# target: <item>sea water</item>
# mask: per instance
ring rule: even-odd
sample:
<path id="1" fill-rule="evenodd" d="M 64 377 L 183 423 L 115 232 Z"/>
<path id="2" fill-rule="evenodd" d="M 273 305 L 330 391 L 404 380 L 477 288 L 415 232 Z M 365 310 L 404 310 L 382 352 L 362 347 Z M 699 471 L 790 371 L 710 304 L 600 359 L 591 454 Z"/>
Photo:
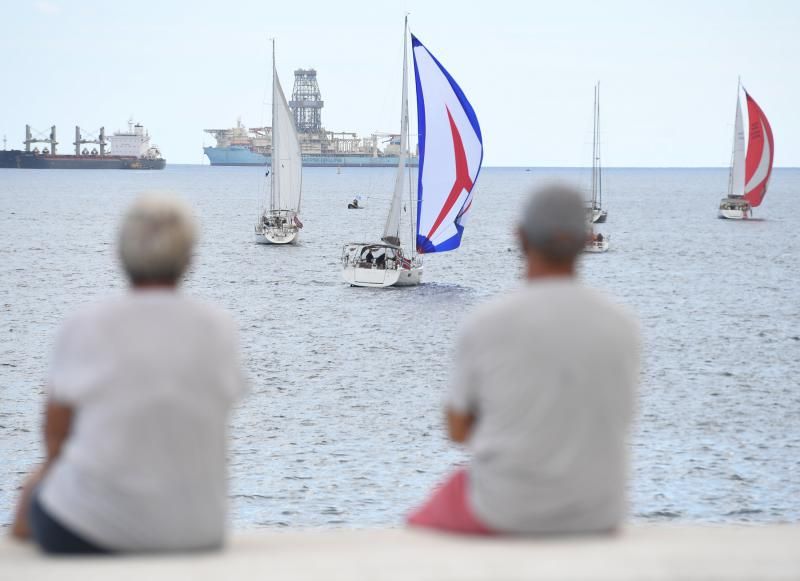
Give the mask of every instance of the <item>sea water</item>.
<path id="1" fill-rule="evenodd" d="M 306 224 L 296 247 L 259 246 L 253 243 L 253 226 L 265 196 L 265 168 L 170 166 L 165 171 L 0 170 L 0 523 L 7 527 L 22 475 L 43 456 L 40 431 L 44 387 L 54 336 L 61 320 L 82 304 L 125 291 L 114 253 L 115 231 L 122 211 L 139 191 L 175 192 L 189 200 L 200 219 L 202 238 L 184 292 L 225 306 L 239 322 L 250 392 L 231 418 L 231 513 L 235 527 L 395 526 L 456 463 L 466 460 L 464 452 L 445 440 L 441 399 L 449 378 L 453 345 L 460 323 L 475 305 L 519 285 L 522 271 L 514 231 L 522 200 L 531 187 L 554 179 L 589 186 L 587 169 L 484 168 L 461 249 L 427 257 L 420 287 L 382 290 L 351 288 L 340 277 L 340 252 L 344 242 L 377 240 L 382 231 L 393 183 L 393 170 L 314 168 L 304 170 L 302 220 Z M 715 211 L 727 185 L 727 169 L 610 169 L 605 172 L 603 204 L 610 216 L 599 228 L 612 239 L 609 253 L 584 256 L 580 270 L 584 283 L 601 289 L 639 315 L 644 337 L 638 420 L 632 434 L 631 517 L 634 521 L 777 522 L 800 520 L 800 240 L 797 225 L 800 170 L 776 170 L 765 202 L 747 222 L 717 220 Z M 347 201 L 360 194 L 363 210 L 347 210 Z"/>

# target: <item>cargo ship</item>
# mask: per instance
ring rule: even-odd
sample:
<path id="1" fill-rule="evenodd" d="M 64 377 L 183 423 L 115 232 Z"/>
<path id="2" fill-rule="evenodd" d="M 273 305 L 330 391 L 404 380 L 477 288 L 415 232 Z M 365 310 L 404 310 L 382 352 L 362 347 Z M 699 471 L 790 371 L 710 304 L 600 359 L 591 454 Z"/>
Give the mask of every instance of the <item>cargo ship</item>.
<path id="1" fill-rule="evenodd" d="M 48 137 L 34 137 L 30 125 L 26 125 L 25 150 L 0 150 L 0 168 L 53 169 L 164 169 L 166 163 L 157 146 L 150 144 L 150 137 L 142 125 L 129 121 L 128 131 L 117 131 L 106 140 L 105 129 L 101 127 L 96 137 L 86 138 L 82 135 L 80 127 L 75 128 L 74 154 L 57 154 L 56 126 L 52 126 Z M 94 144 L 98 146 L 88 150 L 86 144 Z M 41 151 L 36 144 L 45 144 Z"/>
<path id="2" fill-rule="evenodd" d="M 400 143 L 400 134 L 375 132 L 368 137 L 360 137 L 354 132 L 334 132 L 326 130 L 322 125 L 321 112 L 324 105 L 314 69 L 299 69 L 294 72 L 295 77 L 292 98 L 289 104 L 299 136 L 304 167 L 396 167 L 399 161 Z M 272 145 L 272 127 L 246 127 L 239 119 L 235 127 L 227 129 L 205 129 L 204 131 L 214 136 L 217 145 L 203 148 L 212 166 L 263 166 L 271 163 Z M 413 153 L 407 159 L 408 166 L 418 166 L 418 156 Z"/>

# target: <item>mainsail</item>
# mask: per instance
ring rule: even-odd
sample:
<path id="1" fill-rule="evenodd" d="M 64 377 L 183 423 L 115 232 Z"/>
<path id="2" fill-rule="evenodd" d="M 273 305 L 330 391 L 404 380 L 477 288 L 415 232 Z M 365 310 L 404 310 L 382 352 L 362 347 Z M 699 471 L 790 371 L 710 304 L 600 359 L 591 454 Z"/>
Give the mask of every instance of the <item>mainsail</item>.
<path id="1" fill-rule="evenodd" d="M 483 154 L 482 136 L 475 112 L 459 86 L 439 62 L 413 34 L 412 45 L 415 72 L 419 134 L 419 157 L 417 231 L 416 249 L 421 253 L 443 252 L 457 248 L 460 244 L 465 222 L 472 205 L 472 191 L 480 170 Z"/>
<path id="2" fill-rule="evenodd" d="M 400 152 L 392 201 L 382 237 L 383 241 L 394 246 L 400 246 L 399 234 L 402 202 L 402 198 L 404 190 L 407 153 L 408 115 L 408 86 L 407 63 L 407 17 L 406 17 L 404 37 L 404 46 L 401 112 L 401 123 Z"/>
<path id="3" fill-rule="evenodd" d="M 751 96 L 745 91 L 748 109 L 749 125 L 749 139 L 746 159 L 744 180 L 746 184 L 743 189 L 745 199 L 754 207 L 760 205 L 764 198 L 772 171 L 774 156 L 774 142 L 770 125 L 762 110 Z"/>
<path id="4" fill-rule="evenodd" d="M 289 107 L 280 83 L 275 66 L 273 49 L 273 96 L 272 119 L 272 164 L 271 168 L 272 182 L 271 210 L 288 210 L 298 212 L 300 207 L 302 170 L 302 160 L 300 144 L 294 124 L 293 115 Z"/>
<path id="5" fill-rule="evenodd" d="M 729 191 L 729 196 L 743 196 L 745 191 L 745 139 L 742 116 L 741 103 L 737 91 L 737 101 L 735 121 L 732 158 Z"/>

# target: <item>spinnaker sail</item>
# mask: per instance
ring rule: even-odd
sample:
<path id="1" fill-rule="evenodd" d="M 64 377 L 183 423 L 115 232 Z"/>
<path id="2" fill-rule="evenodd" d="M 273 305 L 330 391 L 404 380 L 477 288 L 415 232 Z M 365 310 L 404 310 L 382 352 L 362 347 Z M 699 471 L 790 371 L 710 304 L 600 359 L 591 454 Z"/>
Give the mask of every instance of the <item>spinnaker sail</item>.
<path id="1" fill-rule="evenodd" d="M 745 167 L 745 178 L 744 197 L 753 208 L 760 205 L 766 193 L 773 166 L 774 154 L 774 144 L 772 132 L 769 122 L 760 107 L 750 95 L 745 91 L 747 103 L 749 123 L 749 139 Z"/>
<path id="2" fill-rule="evenodd" d="M 474 110 L 459 86 L 442 65 L 415 36 L 411 35 L 415 75 L 419 136 L 419 163 L 417 197 L 417 231 L 416 250 L 420 253 L 434 253 L 456 249 L 460 245 L 465 223 L 472 205 L 474 185 L 480 171 L 483 155 L 482 135 Z"/>

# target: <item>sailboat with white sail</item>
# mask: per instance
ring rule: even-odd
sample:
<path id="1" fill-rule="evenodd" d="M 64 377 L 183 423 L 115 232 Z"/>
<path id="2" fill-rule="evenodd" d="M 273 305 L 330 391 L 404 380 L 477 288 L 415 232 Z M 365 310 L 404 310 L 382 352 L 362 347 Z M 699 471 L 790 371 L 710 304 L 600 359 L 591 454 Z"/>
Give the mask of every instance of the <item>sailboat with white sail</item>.
<path id="1" fill-rule="evenodd" d="M 370 243 L 355 242 L 344 245 L 342 253 L 343 278 L 351 285 L 366 287 L 414 286 L 420 283 L 423 270 L 422 255 L 459 248 L 466 220 L 472 207 L 474 186 L 480 170 L 483 154 L 482 135 L 473 109 L 460 87 L 442 65 L 414 35 L 410 35 L 414 62 L 417 112 L 419 131 L 419 165 L 415 197 L 413 190 L 410 170 L 407 166 L 409 133 L 408 88 L 408 23 L 406 17 L 404 28 L 404 45 L 401 111 L 401 134 L 400 153 L 393 194 L 381 241 Z M 407 207 L 411 229 L 411 250 L 404 249 L 401 238 L 401 219 Z M 403 205 L 407 184 L 409 205 Z"/>
<path id="2" fill-rule="evenodd" d="M 592 184 L 591 189 L 591 199 L 587 204 L 587 218 L 590 223 L 604 223 L 607 218 L 607 211 L 602 208 L 602 202 L 603 190 L 600 148 L 600 103 L 599 82 L 595 85 L 594 92 L 593 138 Z"/>
<path id="3" fill-rule="evenodd" d="M 737 100 L 731 166 L 729 175 L 728 196 L 720 201 L 718 217 L 728 219 L 747 219 L 752 217 L 752 208 L 760 205 L 764 199 L 772 172 L 774 156 L 774 143 L 771 127 L 761 108 L 739 82 L 737 90 Z M 745 136 L 740 96 L 743 89 L 748 108 L 749 138 L 745 148 Z"/>
<path id="4" fill-rule="evenodd" d="M 587 239 L 584 246 L 584 252 L 593 253 L 603 253 L 609 250 L 610 237 L 594 230 L 594 223 L 604 223 L 607 218 L 607 211 L 602 209 L 602 171 L 600 151 L 599 108 L 600 103 L 599 96 L 599 81 L 594 87 L 594 106 L 593 139 L 591 200 L 587 204 L 586 208 L 587 234 Z"/>
<path id="5" fill-rule="evenodd" d="M 273 84 L 272 107 L 272 144 L 270 177 L 270 195 L 268 205 L 261 213 L 255 227 L 256 242 L 264 244 L 287 244 L 296 242 L 303 225 L 299 218 L 302 188 L 302 161 L 301 150 L 292 112 L 289 107 L 278 77 L 275 62 L 275 45 L 273 39 Z"/>

